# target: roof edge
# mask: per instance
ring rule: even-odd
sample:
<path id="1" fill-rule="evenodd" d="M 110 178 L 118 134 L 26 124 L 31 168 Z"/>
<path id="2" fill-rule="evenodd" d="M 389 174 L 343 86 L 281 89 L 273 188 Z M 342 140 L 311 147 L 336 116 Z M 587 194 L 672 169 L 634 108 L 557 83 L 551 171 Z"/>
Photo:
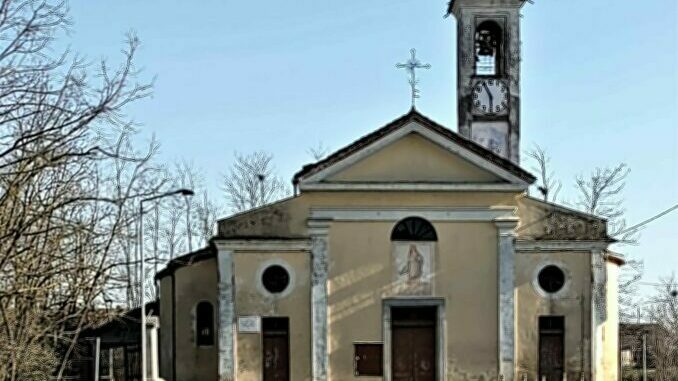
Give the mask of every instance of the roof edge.
<path id="1" fill-rule="evenodd" d="M 409 112 L 381 127 L 344 146 L 320 161 L 302 166 L 301 170 L 295 173 L 293 179 L 293 184 L 297 184 L 307 176 L 311 176 L 352 155 L 358 151 L 411 122 L 415 122 L 451 140 L 493 164 L 502 168 L 518 178 L 530 184 L 536 182 L 536 177 L 524 169 L 507 159 L 499 156 L 482 146 L 443 126 L 412 108 Z"/>
<path id="2" fill-rule="evenodd" d="M 524 198 L 529 201 L 547 206 L 565 212 L 577 215 L 586 218 L 598 220 L 603 222 L 607 222 L 607 219 L 596 215 L 585 212 L 580 211 L 563 205 L 552 202 L 541 200 L 535 197 L 529 195 L 525 195 Z"/>
<path id="3" fill-rule="evenodd" d="M 159 280 L 169 275 L 173 275 L 176 270 L 208 259 L 216 257 L 216 248 L 211 242 L 208 246 L 172 259 L 164 268 L 156 273 L 154 279 Z"/>

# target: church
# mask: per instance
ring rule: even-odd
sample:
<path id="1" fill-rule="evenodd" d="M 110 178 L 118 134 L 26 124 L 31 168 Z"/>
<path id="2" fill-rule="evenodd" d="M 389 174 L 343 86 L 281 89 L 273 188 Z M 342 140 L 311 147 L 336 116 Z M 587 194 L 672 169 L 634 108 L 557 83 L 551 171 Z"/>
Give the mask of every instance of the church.
<path id="1" fill-rule="evenodd" d="M 606 220 L 528 196 L 527 190 L 536 178 L 520 166 L 520 11 L 525 0 L 452 0 L 448 10 L 457 19 L 458 132 L 437 123 L 414 109 L 315 163 L 302 167 L 293 177 L 295 196 L 218 221 L 217 233 L 207 247 L 172 260 L 155 278 L 159 289 L 159 340 L 160 376 L 167 381 L 327 381 L 360 380 L 413 381 L 613 381 L 617 379 L 618 306 L 617 278 L 624 259 L 607 248 L 615 241 L 608 236 Z"/>

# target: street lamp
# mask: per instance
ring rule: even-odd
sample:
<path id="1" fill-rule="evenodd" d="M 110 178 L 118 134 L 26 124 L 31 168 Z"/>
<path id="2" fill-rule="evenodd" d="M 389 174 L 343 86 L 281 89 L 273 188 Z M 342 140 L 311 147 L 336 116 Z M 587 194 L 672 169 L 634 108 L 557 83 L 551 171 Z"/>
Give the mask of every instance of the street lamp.
<path id="1" fill-rule="evenodd" d="M 144 212 L 143 207 L 143 203 L 145 202 L 178 195 L 189 197 L 194 195 L 194 191 L 189 189 L 179 189 L 173 191 L 167 192 L 149 197 L 140 200 L 139 205 L 138 250 L 140 261 L 140 300 L 141 304 L 140 308 L 141 316 L 141 379 L 143 381 L 147 380 L 146 346 L 146 325 L 145 292 L 144 286 L 145 284 L 145 259 L 143 253 L 143 216 Z"/>

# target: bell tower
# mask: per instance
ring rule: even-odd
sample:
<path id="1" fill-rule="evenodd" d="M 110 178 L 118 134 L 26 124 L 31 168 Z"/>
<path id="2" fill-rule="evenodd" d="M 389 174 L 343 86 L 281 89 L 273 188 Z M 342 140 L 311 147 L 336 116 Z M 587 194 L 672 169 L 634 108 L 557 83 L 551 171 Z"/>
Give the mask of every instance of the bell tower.
<path id="1" fill-rule="evenodd" d="M 520 153 L 520 10 L 526 0 L 451 0 L 448 12 L 455 15 L 458 31 L 457 35 L 458 117 L 458 130 L 461 135 L 487 148 L 518 165 Z"/>

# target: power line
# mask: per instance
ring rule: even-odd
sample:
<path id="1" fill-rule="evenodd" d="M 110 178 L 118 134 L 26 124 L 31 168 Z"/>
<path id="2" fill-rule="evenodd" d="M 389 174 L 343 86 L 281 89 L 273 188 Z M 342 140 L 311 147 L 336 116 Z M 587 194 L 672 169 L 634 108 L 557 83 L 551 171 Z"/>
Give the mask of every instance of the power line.
<path id="1" fill-rule="evenodd" d="M 662 283 L 644 282 L 636 282 L 635 284 L 643 286 L 647 286 L 660 287 L 665 286 L 668 284 L 666 283 Z M 633 284 L 632 282 L 631 284 Z"/>
<path id="2" fill-rule="evenodd" d="M 619 234 L 623 234 L 637 229 L 673 211 L 677 209 L 678 209 L 678 204 L 675 205 L 661 212 L 656 215 L 641 222 L 631 227 L 620 232 Z"/>

